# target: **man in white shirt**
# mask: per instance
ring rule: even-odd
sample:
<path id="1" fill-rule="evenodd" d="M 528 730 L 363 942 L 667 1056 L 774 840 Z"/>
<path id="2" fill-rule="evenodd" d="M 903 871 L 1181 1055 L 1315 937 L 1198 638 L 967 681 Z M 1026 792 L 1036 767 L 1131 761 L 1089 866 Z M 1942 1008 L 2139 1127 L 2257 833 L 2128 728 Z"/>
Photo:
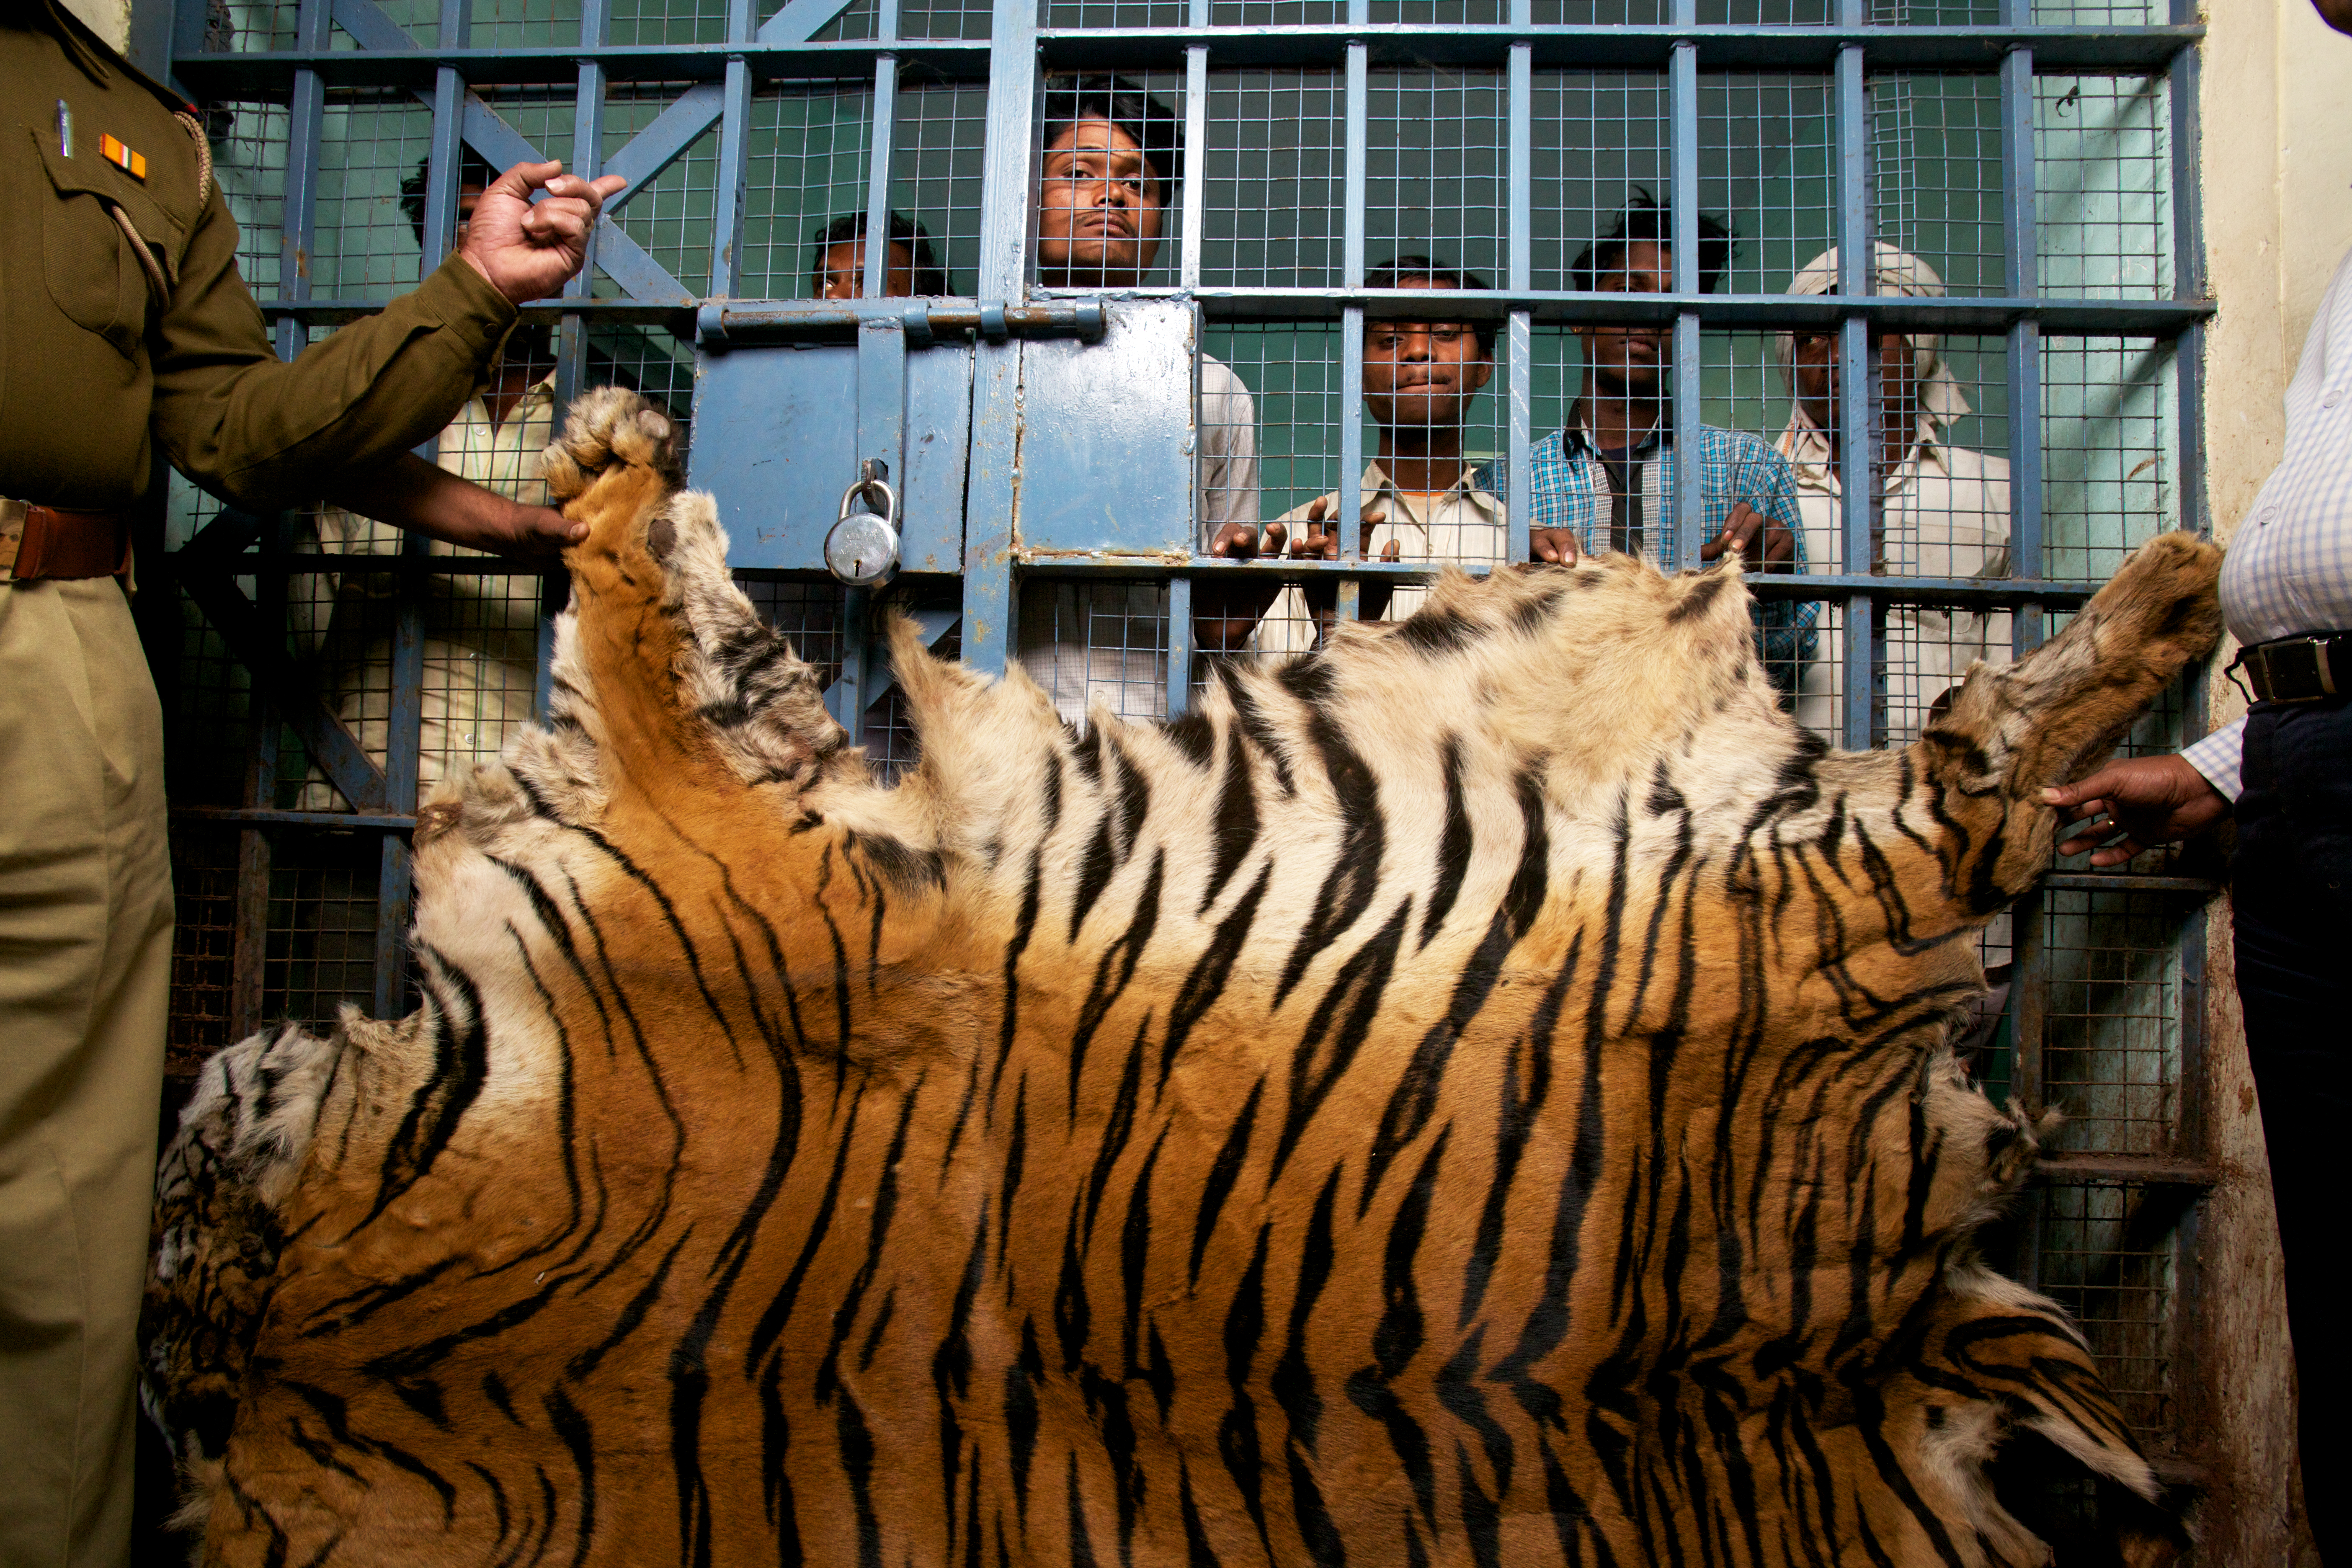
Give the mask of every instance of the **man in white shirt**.
<path id="1" fill-rule="evenodd" d="M 1507 519 L 1502 500 L 1476 484 L 1462 444 L 1468 411 L 1494 370 L 1494 327 L 1482 321 L 1375 319 L 1365 321 L 1362 376 L 1364 404 L 1380 428 L 1379 454 L 1364 469 L 1360 487 L 1358 552 L 1365 558 L 1489 568 L 1505 562 L 1508 548 Z M 1336 590 L 1328 584 L 1286 585 L 1256 627 L 1256 647 L 1263 652 L 1303 652 L 1319 642 L 1336 605 Z M 1294 557 L 1338 560 L 1342 543 L 1340 497 L 1333 491 L 1283 516 Z M 1418 255 L 1402 257 L 1367 275 L 1366 287 L 1375 289 L 1484 290 L 1486 280 Z M 1359 608 L 1362 619 L 1404 619 L 1426 599 L 1426 587 L 1365 584 Z"/>
<path id="2" fill-rule="evenodd" d="M 1117 289 L 1139 287 L 1153 268 L 1163 233 L 1165 205 L 1179 188 L 1181 172 L 1181 122 L 1167 107 L 1117 76 L 1050 78 L 1037 204 L 1037 276 L 1040 286 L 1056 289 Z M 1154 719 L 1164 712 L 1166 673 L 1165 588 L 1155 583 L 1095 584 L 1038 579 L 1023 584 L 1017 647 L 1022 667 L 1049 692 L 1066 721 L 1082 723 L 1089 700 L 1099 695 L 1124 717 Z M 1198 354 L 1199 513 L 1206 536 L 1257 524 L 1258 477 L 1253 399 L 1231 369 L 1206 353 Z"/>
<path id="3" fill-rule="evenodd" d="M 1806 568 L 1818 574 L 1883 569 L 1896 575 L 2000 578 L 2009 574 L 2010 473 L 2006 458 L 1952 445 L 1946 432 L 1970 409 L 1932 333 L 1888 334 L 1880 339 L 1881 419 L 1875 470 L 1881 485 L 1883 559 L 1867 564 L 1843 564 L 1837 353 L 1832 334 L 1783 334 L 1778 338 L 1778 360 L 1791 394 L 1790 421 L 1776 444 L 1797 477 Z M 1915 739 L 1937 702 L 1979 658 L 2005 664 L 2011 654 L 2011 619 L 2005 611 L 1891 607 L 1885 620 L 1886 734 L 1894 744 Z M 1923 259 L 1881 241 L 1874 246 L 1873 293 L 1933 297 L 1945 294 L 1943 280 Z M 1800 724 L 1832 740 L 1839 733 L 1835 664 L 1820 659 L 1804 669 L 1796 709 Z M 1786 290 L 1790 295 L 1827 294 L 1837 289 L 1839 256 L 1832 247 L 1800 271 Z"/>
<path id="4" fill-rule="evenodd" d="M 2337 1143 L 2352 1109 L 2352 972 L 2343 952 L 2352 927 L 2352 251 L 2345 256 L 2323 300 L 2287 394 L 2284 453 L 2229 544 L 2219 593 L 2228 628 L 2242 647 L 2236 666 L 2255 701 L 2248 714 L 2178 754 L 2116 761 L 2043 798 L 2078 828 L 2059 853 L 2093 849 L 2092 865 L 2122 865 L 2149 847 L 2201 833 L 2235 810 L 2239 842 L 2231 863 L 2234 973 L 2267 1146 L 2297 1378 L 2305 1512 L 2322 1561 L 2338 1561 L 2345 1545 L 2338 1426 L 2348 1377 L 2332 1263 L 2343 1229 Z M 2336 30 L 2352 35 L 2352 2 L 2324 0 L 2318 9 Z"/>

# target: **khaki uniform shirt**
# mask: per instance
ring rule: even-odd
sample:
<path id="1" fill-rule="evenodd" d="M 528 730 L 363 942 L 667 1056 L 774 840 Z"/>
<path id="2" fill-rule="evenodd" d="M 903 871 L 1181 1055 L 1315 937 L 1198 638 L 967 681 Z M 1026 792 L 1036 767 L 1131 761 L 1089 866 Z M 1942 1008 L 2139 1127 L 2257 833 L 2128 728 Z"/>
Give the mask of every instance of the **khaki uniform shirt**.
<path id="1" fill-rule="evenodd" d="M 532 718 L 537 681 L 539 579 L 530 574 L 434 575 L 425 613 L 418 778 L 421 799 L 445 778 L 465 776 L 475 763 L 495 759 L 509 732 Z M 392 574 L 356 573 L 289 581 L 289 611 L 315 646 L 321 687 L 372 759 L 383 766 L 388 744 L 396 580 Z M 551 438 L 555 405 L 552 374 L 531 387 L 498 424 L 481 397 L 471 398 L 437 439 L 436 461 L 441 468 L 525 505 L 547 503 L 541 460 Z M 316 521 L 320 547 L 330 552 L 392 556 L 403 548 L 400 530 L 331 506 Z M 340 810 L 343 805 L 315 763 L 298 801 L 299 810 Z M 435 557 L 462 557 L 480 553 L 436 540 L 427 547 Z"/>
<path id="2" fill-rule="evenodd" d="M 414 292 L 284 363 L 234 263 L 238 234 L 215 182 L 198 192 L 198 149 L 164 94 L 47 0 L 34 0 L 0 20 L 0 207 L 8 241 L 0 250 L 0 497 L 70 508 L 121 509 L 149 488 L 153 447 L 202 487 L 248 510 L 300 504 L 332 486 L 338 475 L 383 464 L 427 438 L 460 408 L 516 318 L 514 308 L 469 264 L 454 257 Z M 129 219 L 170 285 L 161 308 L 112 208 Z M 102 134 L 144 157 L 144 179 L 101 157 Z M 70 140 L 61 133 L 59 102 L 70 120 Z"/>
<path id="3" fill-rule="evenodd" d="M 1365 556 L 1376 560 L 1393 542 L 1402 562 L 1455 565 L 1467 569 L 1489 568 L 1506 562 L 1509 541 L 1507 509 L 1501 499 L 1474 484 L 1475 469 L 1467 466 L 1456 481 L 1423 512 L 1420 498 L 1399 489 L 1376 461 L 1368 464 L 1361 479 L 1359 519 L 1363 507 L 1381 506 L 1387 517 L 1370 529 Z M 1259 652 L 1304 652 L 1316 645 L 1318 629 L 1300 585 L 1286 585 L 1257 628 L 1255 643 Z M 1392 590 L 1385 613 L 1367 619 L 1395 620 L 1410 616 L 1426 601 L 1426 587 L 1402 584 Z M 1294 539 L 1304 537 L 1309 507 L 1301 506 L 1282 516 Z M 1328 509 L 1338 507 L 1337 492 L 1322 498 Z"/>

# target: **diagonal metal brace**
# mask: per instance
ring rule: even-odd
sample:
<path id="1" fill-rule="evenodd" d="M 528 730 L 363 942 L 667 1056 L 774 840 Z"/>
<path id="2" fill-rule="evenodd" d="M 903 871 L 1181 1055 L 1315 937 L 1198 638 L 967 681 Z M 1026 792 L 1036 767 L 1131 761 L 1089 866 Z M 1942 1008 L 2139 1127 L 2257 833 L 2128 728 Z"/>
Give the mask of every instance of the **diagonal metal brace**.
<path id="1" fill-rule="evenodd" d="M 285 648 L 282 637 L 264 626 L 257 608 L 234 583 L 233 570 L 182 553 L 175 555 L 178 580 L 259 689 L 265 690 L 311 755 L 356 812 L 382 813 L 386 800 L 386 777 Z"/>

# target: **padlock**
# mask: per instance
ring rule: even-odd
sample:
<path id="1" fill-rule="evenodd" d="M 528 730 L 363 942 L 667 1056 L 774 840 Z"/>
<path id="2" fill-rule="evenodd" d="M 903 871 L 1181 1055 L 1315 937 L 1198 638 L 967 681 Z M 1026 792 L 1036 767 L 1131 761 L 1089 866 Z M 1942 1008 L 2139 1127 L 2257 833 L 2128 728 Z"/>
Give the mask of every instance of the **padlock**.
<path id="1" fill-rule="evenodd" d="M 898 522 L 898 498 L 886 479 L 887 468 L 877 459 L 864 464 L 864 476 L 845 491 L 836 520 L 824 541 L 824 552 L 827 567 L 838 580 L 850 586 L 875 590 L 887 584 L 898 570 L 900 548 Z M 871 504 L 878 497 L 879 511 Z"/>

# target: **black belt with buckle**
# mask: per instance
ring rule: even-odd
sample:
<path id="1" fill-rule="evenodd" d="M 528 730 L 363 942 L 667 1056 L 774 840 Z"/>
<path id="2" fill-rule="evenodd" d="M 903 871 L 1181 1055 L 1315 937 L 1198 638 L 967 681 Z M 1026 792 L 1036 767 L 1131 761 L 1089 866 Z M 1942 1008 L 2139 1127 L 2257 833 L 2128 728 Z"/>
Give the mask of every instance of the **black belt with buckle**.
<path id="1" fill-rule="evenodd" d="M 2338 632 L 2283 638 L 2242 647 L 2228 668 L 2232 673 L 2242 669 L 2254 701 L 2292 703 L 2320 701 L 2352 691 L 2352 633 Z"/>

